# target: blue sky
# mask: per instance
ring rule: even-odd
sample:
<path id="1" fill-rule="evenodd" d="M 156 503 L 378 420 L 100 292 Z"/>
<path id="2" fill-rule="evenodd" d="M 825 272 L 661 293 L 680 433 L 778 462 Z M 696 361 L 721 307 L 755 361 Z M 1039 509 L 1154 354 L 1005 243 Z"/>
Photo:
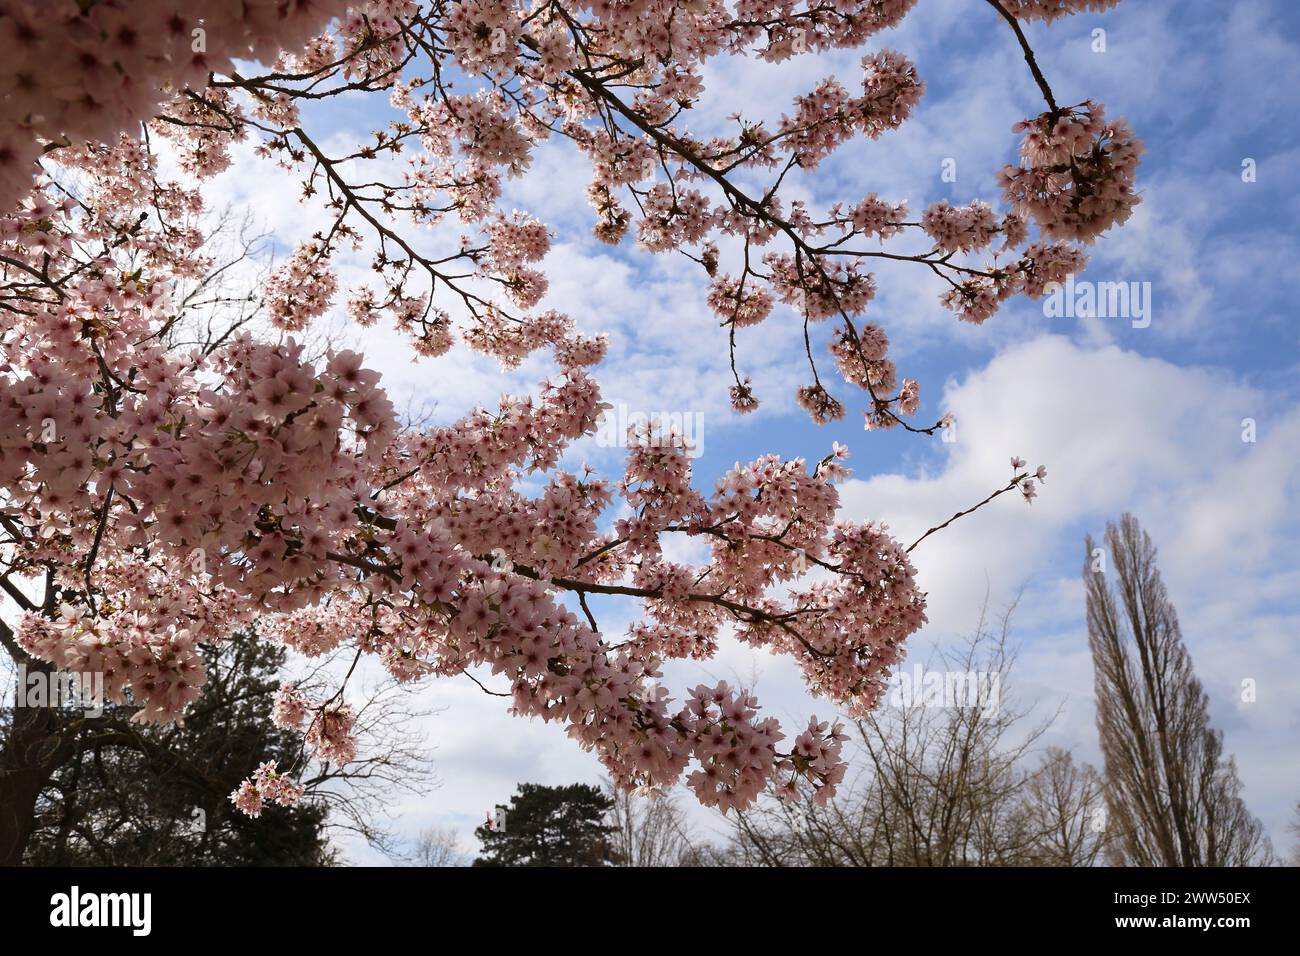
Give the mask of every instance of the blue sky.
<path id="1" fill-rule="evenodd" d="M 817 458 L 836 440 L 850 446 L 856 477 L 842 489 L 845 517 L 886 520 L 907 541 L 1005 482 L 1013 453 L 1049 467 L 1049 480 L 1031 508 L 1009 496 L 926 542 L 914 555 L 930 600 L 930 625 L 913 640 L 914 654 L 953 641 L 974 624 L 986 592 L 995 608 L 1021 595 L 1013 631 L 1023 650 L 1009 681 L 1022 696 L 1065 707 L 1047 740 L 1097 759 L 1080 574 L 1084 537 L 1127 509 L 1151 532 L 1214 718 L 1238 762 L 1247 800 L 1282 851 L 1294 843 L 1285 826 L 1300 792 L 1300 509 L 1300 418 L 1295 117 L 1300 79 L 1296 8 L 1285 0 L 1221 4 L 1128 1 L 1107 14 L 1078 16 L 1027 32 L 1060 103 L 1101 100 L 1110 116 L 1125 116 L 1147 147 L 1138 182 L 1144 200 L 1128 224 L 1094 246 L 1084 280 L 1151 284 L 1151 323 L 1140 329 L 1124 318 L 1049 318 L 1040 303 L 1015 299 L 981 328 L 960 323 L 940 305 L 938 281 L 919 266 L 877 270 L 880 292 L 867 314 L 889 332 L 901 374 L 921 380 L 925 423 L 950 410 L 958 419 L 956 443 L 901 433 L 863 433 L 859 412 L 832 426 L 816 428 L 792 402 L 803 377 L 799 323 L 786 313 L 740 335 L 740 360 L 765 402 L 759 414 L 741 419 L 727 409 L 726 340 L 705 307 L 703 275 L 685 259 L 650 256 L 627 243 L 613 250 L 592 238 L 593 213 L 583 198 L 586 162 L 562 142 L 541 148 L 530 173 L 509 185 L 509 202 L 540 217 L 554 232 L 547 306 L 569 312 L 585 330 L 611 334 L 610 358 L 596 371 L 608 400 L 636 410 L 702 415 L 705 445 L 695 473 L 707 487 L 733 463 L 766 453 Z M 918 210 L 935 199 L 999 201 L 994 173 L 1016 155 L 1011 124 L 1044 108 L 1010 33 L 987 5 L 966 0 L 925 0 L 900 28 L 878 37 L 867 49 L 893 48 L 913 57 L 928 88 L 910 123 L 874 142 L 856 140 L 790 190 L 816 207 L 874 192 Z M 555 784 L 599 778 L 600 766 L 553 728 L 511 717 L 466 679 L 430 684 L 421 700 L 445 711 L 426 724 L 442 787 L 394 805 L 395 825 L 406 834 L 433 823 L 456 827 L 471 850 L 470 830 L 522 780 Z M 540 359 L 509 376 L 467 352 L 414 364 L 398 335 L 378 329 L 350 332 L 397 398 L 448 419 L 505 391 L 524 392 L 548 372 Z M 775 120 L 792 99 L 832 72 L 853 86 L 861 50 L 773 65 L 735 59 L 712 65 L 696 132 L 735 110 Z M 833 709 L 807 697 L 791 664 L 729 643 L 711 664 L 671 672 L 674 693 L 705 675 L 756 685 L 761 702 L 788 723 Z M 212 184 L 214 201 L 252 202 L 286 251 L 320 219 L 282 175 L 244 150 L 235 168 Z M 372 98 L 332 106 L 308 118 L 317 137 L 340 142 L 379 127 Z M 588 440 L 570 457 L 617 475 L 622 453 Z M 602 607 L 602 626 L 616 632 L 636 615 L 634 605 Z M 1240 700 L 1245 679 L 1258 682 L 1255 703 Z M 1256 421 L 1257 441 L 1241 441 L 1245 418 Z M 944 159 L 956 160 L 956 182 L 941 179 Z M 1242 182 L 1245 159 L 1257 166 L 1256 182 Z M 1093 52 L 1097 28 L 1105 30 L 1105 52 Z M 364 255 L 343 271 L 361 278 Z"/>

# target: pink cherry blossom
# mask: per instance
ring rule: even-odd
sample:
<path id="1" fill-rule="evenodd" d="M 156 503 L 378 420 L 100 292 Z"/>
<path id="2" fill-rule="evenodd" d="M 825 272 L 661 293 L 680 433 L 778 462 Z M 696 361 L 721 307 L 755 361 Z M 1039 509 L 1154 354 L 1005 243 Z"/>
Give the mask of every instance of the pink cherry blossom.
<path id="1" fill-rule="evenodd" d="M 979 196 L 933 203 L 914 218 L 905 199 L 850 195 L 825 208 L 787 185 L 863 137 L 887 142 L 924 97 L 923 68 L 877 41 L 913 10 L 912 0 L 799 7 L 763 0 L 525 5 L 509 0 L 423 5 L 406 0 L 5 2 L 0 14 L 0 470 L 0 513 L 13 576 L 48 586 L 47 600 L 22 602 L 14 636 L 25 651 L 66 671 L 103 674 L 106 696 L 146 722 L 182 721 L 207 680 L 200 648 L 247 627 L 307 658 L 346 648 L 406 682 L 485 672 L 516 715 L 557 723 L 626 789 L 687 783 L 705 805 L 742 810 L 765 792 L 826 802 L 845 775 L 842 725 L 815 717 L 788 735 L 749 689 L 720 682 L 673 690 L 658 685 L 666 661 L 711 659 L 727 636 L 792 658 L 812 691 L 851 717 L 870 713 L 926 614 L 912 554 L 880 521 L 844 521 L 837 486 L 851 475 L 842 445 L 815 461 L 766 454 L 700 481 L 685 437 L 674 432 L 633 434 L 620 476 L 571 466 L 575 444 L 594 434 L 606 409 L 594 371 L 614 346 L 598 314 L 566 315 L 546 306 L 559 249 L 546 222 L 502 203 L 547 140 L 564 139 L 586 172 L 587 223 L 601 241 L 674 256 L 703 273 L 701 347 L 728 350 L 732 408 L 756 413 L 760 391 L 745 371 L 745 340 L 775 316 L 794 330 L 796 401 L 818 423 L 859 414 L 867 429 L 897 428 L 928 436 L 953 419 L 917 424 L 922 384 L 900 374 L 876 300 L 876 263 L 934 277 L 940 300 L 966 322 L 985 323 L 1014 295 L 1039 296 L 1085 264 L 1079 248 L 1132 214 L 1141 142 L 1091 100 L 1062 110 L 1042 80 L 1047 111 L 1021 123 L 1021 165 L 1002 170 L 1002 208 Z M 179 333 L 188 289 L 220 269 L 205 215 L 205 180 L 227 168 L 239 142 L 292 172 L 328 225 L 308 236 L 278 222 L 291 248 L 258 291 L 267 326 L 237 322 L 197 344 Z M 417 426 L 399 414 L 378 373 L 354 350 L 310 346 L 320 320 L 339 314 L 362 327 L 385 323 L 436 371 L 460 347 L 541 377 L 532 389 Z M 230 797 L 248 815 L 299 801 L 305 760 L 344 764 L 358 758 L 359 718 L 344 682 L 328 696 L 282 686 L 273 709 L 277 725 L 303 733 L 304 762 L 261 765 Z M 722 56 L 770 60 L 852 49 L 853 71 L 819 80 L 768 115 L 733 115 L 722 130 L 707 129 L 706 86 Z M 386 118 L 363 144 L 319 134 L 316 104 L 347 95 Z M 1008 0 L 1012 18 L 1047 21 L 1112 0 Z M 604 632 L 587 598 L 633 602 L 624 633 Z M 1017 457 L 1009 484 L 1031 502 L 1038 490 Z M 154 147 L 165 138 L 179 171 L 164 177 Z M 665 542 L 685 538 L 702 546 L 692 562 Z M 638 303 L 642 322 L 661 322 L 662 302 Z M 363 280 L 349 267 L 370 256 Z"/>

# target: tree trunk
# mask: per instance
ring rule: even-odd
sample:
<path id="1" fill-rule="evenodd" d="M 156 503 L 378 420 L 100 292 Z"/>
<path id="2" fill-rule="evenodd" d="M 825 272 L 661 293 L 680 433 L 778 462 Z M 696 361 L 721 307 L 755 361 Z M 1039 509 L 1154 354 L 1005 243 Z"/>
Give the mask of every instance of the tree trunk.
<path id="1" fill-rule="evenodd" d="M 26 845 L 34 829 L 37 800 L 55 770 L 66 757 L 67 744 L 60 732 L 59 714 L 47 707 L 15 706 L 9 734 L 0 753 L 0 866 L 16 866 L 21 864 Z"/>

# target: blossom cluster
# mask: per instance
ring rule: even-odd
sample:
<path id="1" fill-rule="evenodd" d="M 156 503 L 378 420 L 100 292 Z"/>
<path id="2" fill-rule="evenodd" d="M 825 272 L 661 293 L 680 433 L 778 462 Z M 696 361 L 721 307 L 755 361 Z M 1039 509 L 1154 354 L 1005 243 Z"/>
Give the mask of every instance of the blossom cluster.
<path id="1" fill-rule="evenodd" d="M 347 6 L 345 0 L 318 0 L 290 3 L 279 0 L 243 0 L 238 5 L 218 0 L 103 0 L 91 4 L 72 0 L 6 0 L 0 7 L 0 91 L 0 191 L 0 209 L 11 209 L 31 188 L 36 161 L 45 145 L 111 141 L 153 115 L 169 91 L 206 87 L 209 72 L 229 72 L 235 59 L 275 60 L 281 50 L 302 44 Z"/>
<path id="2" fill-rule="evenodd" d="M 231 794 L 231 801 L 240 811 L 253 818 L 260 816 L 266 802 L 270 801 L 286 807 L 295 805 L 302 797 L 304 790 L 302 785 L 294 782 L 292 776 L 279 772 L 275 761 L 268 761 L 259 766 L 252 777 L 243 781 L 238 789 Z"/>
<path id="3" fill-rule="evenodd" d="M 1100 13 L 1114 7 L 1120 0 L 1003 0 L 1003 4 L 1016 18 L 1024 20 L 1039 20 L 1049 23 L 1057 19 L 1077 13 L 1084 12 Z"/>
<path id="4" fill-rule="evenodd" d="M 910 12 L 912 0 L 803 5 L 767 0 L 525 5 L 509 0 L 422 5 L 405 0 L 87 3 L 8 0 L 0 5 L 0 38 L 15 52 L 0 68 L 0 344 L 0 508 L 8 578 L 48 577 L 49 599 L 25 604 L 16 636 L 26 651 L 65 670 L 104 673 L 106 694 L 145 721 L 182 720 L 206 679 L 199 647 L 246 627 L 311 657 L 345 646 L 378 659 L 396 680 L 485 674 L 518 714 L 558 722 L 626 788 L 686 782 L 706 805 L 744 808 L 766 790 L 827 800 L 844 774 L 841 726 L 813 717 L 791 741 L 748 689 L 704 683 L 677 697 L 657 684 L 666 660 L 711 658 L 724 635 L 792 657 L 814 691 L 853 716 L 869 712 L 926 614 L 910 553 L 882 523 L 837 521 L 847 452 L 839 446 L 818 462 L 764 455 L 699 486 L 684 438 L 630 442 L 621 478 L 560 467 L 575 442 L 594 433 L 606 406 L 592 372 L 610 343 L 545 305 L 550 231 L 526 211 L 500 209 L 507 180 L 526 171 L 540 142 L 562 135 L 589 161 L 596 235 L 687 256 L 709 275 L 707 301 L 731 341 L 737 410 L 757 408 L 756 388 L 735 366 L 735 333 L 788 307 L 806 323 L 825 323 L 834 373 L 864 395 L 866 427 L 894 427 L 921 409 L 920 385 L 896 369 L 882 322 L 863 318 L 878 288 L 868 265 L 879 244 L 924 235 L 929 253 L 888 253 L 944 279 L 944 301 L 964 319 L 982 323 L 1012 294 L 1038 295 L 1084 264 L 1079 248 L 1131 214 L 1139 141 L 1092 102 L 1025 121 L 1021 166 L 1003 171 L 1005 213 L 984 202 L 932 204 L 911 222 L 907 204 L 870 194 L 819 213 L 778 188 L 792 168 L 812 170 L 856 137 L 881 138 L 907 120 L 925 91 L 917 66 L 889 49 L 863 54 L 856 78 L 824 78 L 774 121 L 736 115 L 731 136 L 690 131 L 712 57 L 746 53 L 777 62 L 812 51 L 858 48 Z M 302 177 L 305 197 L 321 196 L 333 220 L 274 269 L 261 292 L 269 331 L 234 324 L 197 345 L 179 345 L 186 286 L 214 270 L 198 182 L 228 165 L 231 145 L 245 138 Z M 361 326 L 386 318 L 428 359 L 461 344 L 515 369 L 534 356 L 550 373 L 534 390 L 429 426 L 405 424 L 362 354 L 304 344 L 314 322 L 337 306 Z M 277 724 L 302 732 L 309 757 L 338 764 L 357 757 L 358 715 L 341 688 L 319 700 L 286 686 L 273 707 Z M 400 117 L 366 143 L 333 154 L 312 136 L 300 103 L 346 94 L 380 94 Z M 296 771 L 264 763 L 231 797 L 246 814 L 302 798 Z M 795 397 L 819 423 L 846 415 L 807 347 L 811 373 Z M 601 631 L 588 597 L 636 600 L 641 612 L 617 642 Z M 373 280 L 343 289 L 333 261 L 343 244 L 373 252 Z M 182 178 L 163 180 L 150 144 L 129 128 L 148 118 L 175 148 Z M 1028 20 L 1107 2 L 1021 2 L 1006 8 Z M 460 244 L 432 253 L 412 227 L 463 227 Z M 707 543 L 707 559 L 686 563 L 666 542 L 683 536 Z M 1021 473 L 1011 481 L 1031 501 L 1046 472 Z M 272 63 L 236 74 L 234 59 Z"/>
<path id="5" fill-rule="evenodd" d="M 448 426 L 404 433 L 378 379 L 351 351 L 332 352 L 317 366 L 293 340 L 272 344 L 238 335 L 207 355 L 171 353 L 148 333 L 165 320 L 166 297 L 140 295 L 133 282 L 102 276 L 69 287 L 73 295 L 8 329 L 1 366 L 0 439 L 6 501 L 25 503 L 15 515 L 33 530 L 27 562 L 53 561 L 66 570 L 58 583 L 77 605 L 53 621 L 35 610 L 24 616 L 18 637 L 29 652 L 69 670 L 104 672 L 110 698 L 139 705 L 137 720 L 180 720 L 205 679 L 196 642 L 216 640 L 257 618 L 262 634 L 312 654 L 347 642 L 378 656 L 400 679 L 483 666 L 509 680 L 515 711 L 560 721 L 627 786 L 668 784 L 695 762 L 691 784 L 706 802 L 744 806 L 766 787 L 804 781 L 819 793 L 840 778 L 834 732 L 784 752 L 776 722 L 758 717 L 751 694 L 722 688 L 679 705 L 646 689 L 668 656 L 708 656 L 728 622 L 744 631 L 744 639 L 808 656 L 802 665 L 823 692 L 848 700 L 875 680 L 899 631 L 924 620 L 905 559 L 871 582 L 845 527 L 832 528 L 843 449 L 809 472 L 803 462 L 767 458 L 728 475 L 711 499 L 694 490 L 685 442 L 634 443 L 618 489 L 590 476 L 557 472 L 537 499 L 510 489 L 515 468 L 553 469 L 568 442 L 594 432 L 601 408 L 598 389 L 579 363 L 592 355 L 560 316 L 542 324 L 565 377 L 534 399 L 511 399 Z M 355 757 L 355 715 L 341 700 L 312 703 L 290 688 L 275 703 L 277 722 L 302 728 L 310 751 L 321 761 L 346 762 Z M 601 593 L 612 588 L 643 598 L 645 616 L 617 651 L 558 601 L 564 593 Z M 789 644 L 784 612 L 765 590 L 794 577 L 810 557 L 846 581 L 801 597 L 810 649 Z M 658 536 L 666 533 L 705 535 L 716 542 L 709 575 L 665 560 Z M 239 807 L 256 813 L 265 799 L 291 803 L 296 793 L 279 775 L 261 771 L 234 796 Z M 617 492 L 635 511 L 602 534 L 600 517 Z M 868 620 L 846 610 L 865 599 L 880 605 Z M 883 608 L 890 599 L 910 605 L 899 617 Z"/>
<path id="6" fill-rule="evenodd" d="M 167 73 L 168 57 L 147 59 L 179 94 L 163 106 L 157 130 L 179 145 L 182 167 L 199 176 L 225 168 L 231 142 L 253 135 L 261 152 L 303 176 L 306 196 L 324 195 L 335 222 L 275 271 L 268 290 L 269 313 L 284 329 L 301 330 L 342 291 L 350 315 L 366 324 L 386 315 L 424 357 L 445 355 L 461 332 L 476 347 L 503 346 L 508 364 L 534 309 L 542 307 L 550 283 L 541 264 L 550 244 L 547 228 L 526 212 L 500 208 L 507 180 L 526 171 L 539 144 L 560 135 L 590 161 L 594 233 L 608 243 L 632 239 L 646 251 L 684 254 L 709 272 L 708 306 L 727 330 L 734 367 L 740 347 L 736 330 L 762 323 L 784 304 L 807 321 L 833 321 L 850 342 L 875 293 L 874 243 L 904 242 L 918 231 L 933 241 L 929 252 L 890 251 L 889 259 L 923 267 L 943 282 L 937 299 L 965 322 L 984 323 L 1012 296 L 1040 294 L 1061 261 L 1083 266 L 1083 253 L 1069 243 L 1088 243 L 1127 218 L 1138 199 L 1133 179 L 1141 145 L 1122 120 L 1107 122 L 1097 103 L 1060 109 L 1047 91 L 1048 111 L 1023 123 L 1022 165 L 1002 170 L 1004 211 L 978 198 L 963 207 L 936 202 L 909 221 L 906 203 L 869 194 L 818 214 L 802 201 L 786 201 L 779 186 L 793 167 L 811 171 L 855 138 L 881 138 L 905 122 L 925 93 L 919 68 L 901 53 L 882 48 L 860 56 L 858 78 L 825 77 L 777 117 L 732 116 L 736 129 L 691 130 L 710 58 L 744 52 L 774 62 L 805 54 L 860 47 L 910 14 L 915 0 L 835 4 L 654 0 L 628 4 L 527 4 L 514 0 L 422 5 L 406 0 L 366 0 L 346 8 L 320 1 L 276 7 L 278 21 L 251 5 L 249 29 L 228 34 L 239 50 L 275 61 L 268 72 L 234 76 L 216 48 L 203 59 L 214 80 L 206 87 L 197 73 Z M 358 149 L 332 156 L 305 128 L 300 104 L 357 92 L 382 94 L 401 115 Z M 917 413 L 919 405 L 892 387 L 866 385 L 878 372 L 859 359 L 843 384 L 865 389 L 866 419 L 875 427 L 894 427 Z M 381 284 L 338 290 L 330 262 L 342 240 L 357 242 L 366 234 L 381 247 L 374 266 Z M 1007 18 L 1050 22 L 1073 12 L 1107 10 L 1116 0 L 1012 0 L 993 6 Z M 424 228 L 454 222 L 471 230 L 451 254 L 426 254 L 400 235 L 403 220 Z M 810 348 L 810 389 L 796 397 L 817 422 L 837 417 L 845 402 L 819 374 Z M 733 406 L 743 412 L 758 407 L 758 391 L 736 367 Z M 301 31 L 333 16 L 332 26 L 307 38 Z M 440 78 L 450 73 L 468 79 L 454 89 Z M 976 261 L 1001 238 L 991 261 Z"/>
<path id="7" fill-rule="evenodd" d="M 1090 242 L 1113 225 L 1125 223 L 1140 200 L 1134 189 L 1136 170 L 1143 147 L 1123 120 L 1107 123 L 1102 106 L 1087 102 L 1062 114 L 1049 112 L 1016 125 L 1025 135 L 1021 146 L 1022 166 L 1004 168 L 1001 177 L 1005 197 L 1015 210 L 1036 221 L 1045 237 Z"/>

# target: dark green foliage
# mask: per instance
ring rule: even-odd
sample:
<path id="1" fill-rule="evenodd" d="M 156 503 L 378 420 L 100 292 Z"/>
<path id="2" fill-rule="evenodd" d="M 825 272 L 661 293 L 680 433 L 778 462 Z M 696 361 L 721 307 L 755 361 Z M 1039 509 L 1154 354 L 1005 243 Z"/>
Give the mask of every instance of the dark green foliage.
<path id="1" fill-rule="evenodd" d="M 69 713 L 62 733 L 76 739 L 72 755 L 59 767 L 37 802 L 37 826 L 27 843 L 23 862 L 29 865 L 146 865 L 295 866 L 329 865 L 334 861 L 324 835 L 326 808 L 309 800 L 291 810 L 269 804 L 257 820 L 236 811 L 229 801 L 230 792 L 264 760 L 277 760 L 281 769 L 294 765 L 302 748 L 300 736 L 273 726 L 271 713 L 285 650 L 243 633 L 217 647 L 204 647 L 209 676 L 202 697 L 193 705 L 183 726 L 149 727 L 128 723 L 131 708 L 108 708 L 102 718 L 83 718 Z"/>
<path id="2" fill-rule="evenodd" d="M 483 844 L 483 856 L 474 860 L 473 866 L 609 866 L 619 861 L 609 837 L 615 828 L 606 821 L 613 802 L 598 787 L 582 784 L 554 787 L 522 783 L 507 808 L 497 805 L 506 812 L 504 831 L 491 830 L 485 823 L 474 832 Z"/>

